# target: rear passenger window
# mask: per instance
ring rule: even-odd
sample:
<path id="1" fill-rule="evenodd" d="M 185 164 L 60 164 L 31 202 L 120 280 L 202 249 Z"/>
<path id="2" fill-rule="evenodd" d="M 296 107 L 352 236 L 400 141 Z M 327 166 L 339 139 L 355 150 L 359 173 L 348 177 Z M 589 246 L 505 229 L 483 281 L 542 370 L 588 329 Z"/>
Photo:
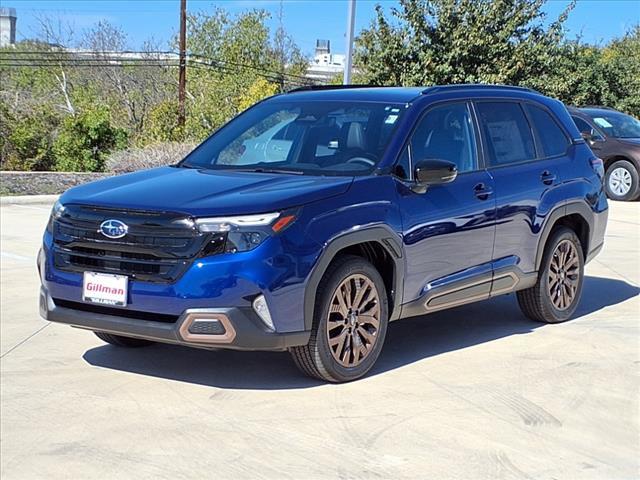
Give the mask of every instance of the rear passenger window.
<path id="1" fill-rule="evenodd" d="M 531 160 L 536 157 L 533 137 L 531 129 L 520 104 L 513 102 L 478 102 L 477 108 L 480 124 L 487 142 L 489 157 L 489 166 L 499 166 Z"/>
<path id="2" fill-rule="evenodd" d="M 526 107 L 536 130 L 542 147 L 544 157 L 550 157 L 565 154 L 569 146 L 569 142 L 563 131 L 551 115 L 545 110 L 539 107 L 528 104 Z"/>

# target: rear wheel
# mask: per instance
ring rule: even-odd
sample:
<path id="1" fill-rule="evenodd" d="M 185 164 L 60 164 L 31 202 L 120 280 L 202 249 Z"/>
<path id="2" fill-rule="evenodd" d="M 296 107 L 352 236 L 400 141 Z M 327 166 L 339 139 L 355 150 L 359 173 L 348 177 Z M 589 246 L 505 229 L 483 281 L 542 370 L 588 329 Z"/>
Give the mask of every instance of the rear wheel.
<path id="1" fill-rule="evenodd" d="M 374 364 L 378 357 L 384 341 L 388 320 L 388 305 L 385 285 L 378 271 L 369 262 L 358 256 L 344 256 L 330 266 L 319 286 L 314 313 L 313 329 L 308 346 L 291 348 L 291 353 L 296 364 L 305 374 L 330 382 L 344 382 L 354 380 L 366 374 Z"/>
<path id="2" fill-rule="evenodd" d="M 584 258 L 581 243 L 575 232 L 566 227 L 560 227 L 554 231 L 547 242 L 537 282 L 533 287 L 516 292 L 520 308 L 526 316 L 533 320 L 549 323 L 558 323 L 568 320 L 574 312 L 579 302 L 582 290 L 584 266 Z"/>
<path id="3" fill-rule="evenodd" d="M 95 331 L 95 335 L 102 340 L 106 342 L 115 346 L 121 347 L 134 348 L 142 347 L 151 345 L 155 343 L 151 341 L 142 339 L 127 337 L 111 334 L 103 332 Z"/>
<path id="4" fill-rule="evenodd" d="M 638 171 L 632 163 L 626 160 L 618 160 L 607 169 L 605 179 L 605 187 L 607 195 L 610 199 L 624 201 L 629 201 L 634 200 L 640 196 L 640 188 Z"/>

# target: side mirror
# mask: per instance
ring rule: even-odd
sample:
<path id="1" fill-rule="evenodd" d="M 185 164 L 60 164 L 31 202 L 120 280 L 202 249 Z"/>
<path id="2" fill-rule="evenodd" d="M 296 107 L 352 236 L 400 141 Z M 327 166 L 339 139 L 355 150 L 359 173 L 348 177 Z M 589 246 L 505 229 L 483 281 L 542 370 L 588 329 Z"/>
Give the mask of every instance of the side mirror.
<path id="1" fill-rule="evenodd" d="M 582 131 L 584 132 L 580 132 L 581 137 L 588 143 L 590 144 L 593 143 L 593 138 L 591 132 L 587 131 Z"/>
<path id="2" fill-rule="evenodd" d="M 455 180 L 458 172 L 455 164 L 451 162 L 439 159 L 427 159 L 418 162 L 414 170 L 416 182 L 414 190 L 417 194 L 426 192 L 428 186 L 449 183 Z"/>
<path id="3" fill-rule="evenodd" d="M 589 145 L 593 145 L 595 143 L 599 141 L 602 141 L 602 138 L 598 135 L 594 135 L 592 131 L 583 131 L 582 133 L 581 131 L 581 136 Z"/>

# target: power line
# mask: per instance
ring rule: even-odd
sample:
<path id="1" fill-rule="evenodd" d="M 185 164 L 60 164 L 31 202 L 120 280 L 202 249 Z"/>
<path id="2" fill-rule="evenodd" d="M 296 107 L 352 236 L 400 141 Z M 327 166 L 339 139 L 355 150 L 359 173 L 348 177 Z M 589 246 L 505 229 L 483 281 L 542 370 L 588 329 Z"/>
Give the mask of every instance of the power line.
<path id="1" fill-rule="evenodd" d="M 164 62 L 153 64 L 159 66 L 179 66 L 179 55 L 172 51 L 134 51 L 130 50 L 121 52 L 81 51 L 76 52 L 39 50 L 21 51 L 16 50 L 12 51 L 0 51 L 0 66 L 49 66 L 47 65 L 37 65 L 33 62 L 56 64 L 64 64 L 68 66 L 79 66 L 82 62 L 86 67 L 90 61 L 92 66 L 101 66 L 96 62 L 119 62 L 116 64 L 105 63 L 104 66 L 136 66 L 144 62 Z M 240 70 L 253 70 L 260 76 L 271 77 L 278 81 L 284 79 L 297 80 L 302 83 L 312 84 L 316 82 L 308 77 L 291 73 L 273 70 L 259 66 L 224 60 L 218 60 L 203 55 L 189 54 L 187 60 L 192 67 L 195 62 L 217 68 L 234 67 L 236 72 Z M 21 58 L 12 58 L 10 59 L 18 64 L 11 64 L 1 63 L 16 56 Z M 138 55 L 141 57 L 126 57 L 126 55 Z M 164 55 L 168 58 L 160 58 Z"/>
<path id="2" fill-rule="evenodd" d="M 60 57 L 68 57 L 74 60 L 81 60 L 89 56 L 97 57 L 104 60 L 123 61 L 123 62 L 136 61 L 147 58 L 125 57 L 127 55 L 138 55 L 153 58 L 154 55 L 158 56 L 163 55 L 170 56 L 179 61 L 179 53 L 172 51 L 139 51 L 129 50 L 117 52 L 95 51 L 88 51 L 90 50 L 72 52 L 68 51 L 63 51 L 59 52 L 43 50 L 19 51 L 15 50 L 10 52 L 0 51 L 0 60 L 3 55 L 9 56 L 16 55 L 48 55 Z M 257 70 L 270 73 L 276 75 L 285 75 L 293 78 L 308 79 L 308 77 L 294 74 L 267 69 L 263 67 L 226 60 L 221 60 L 198 54 L 191 53 L 186 56 L 190 59 L 202 59 L 209 63 L 227 64 L 241 68 Z M 170 60 L 170 58 L 165 58 L 161 60 Z"/>

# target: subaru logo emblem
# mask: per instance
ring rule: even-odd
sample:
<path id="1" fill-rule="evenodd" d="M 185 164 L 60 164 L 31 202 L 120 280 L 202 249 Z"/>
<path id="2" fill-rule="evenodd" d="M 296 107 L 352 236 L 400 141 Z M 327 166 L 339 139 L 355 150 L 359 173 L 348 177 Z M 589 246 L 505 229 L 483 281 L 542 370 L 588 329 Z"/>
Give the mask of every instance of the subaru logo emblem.
<path id="1" fill-rule="evenodd" d="M 114 239 L 122 238 L 127 234 L 128 230 L 128 226 L 124 223 L 118 220 L 113 219 L 109 219 L 101 223 L 99 230 L 100 233 L 109 238 Z"/>

